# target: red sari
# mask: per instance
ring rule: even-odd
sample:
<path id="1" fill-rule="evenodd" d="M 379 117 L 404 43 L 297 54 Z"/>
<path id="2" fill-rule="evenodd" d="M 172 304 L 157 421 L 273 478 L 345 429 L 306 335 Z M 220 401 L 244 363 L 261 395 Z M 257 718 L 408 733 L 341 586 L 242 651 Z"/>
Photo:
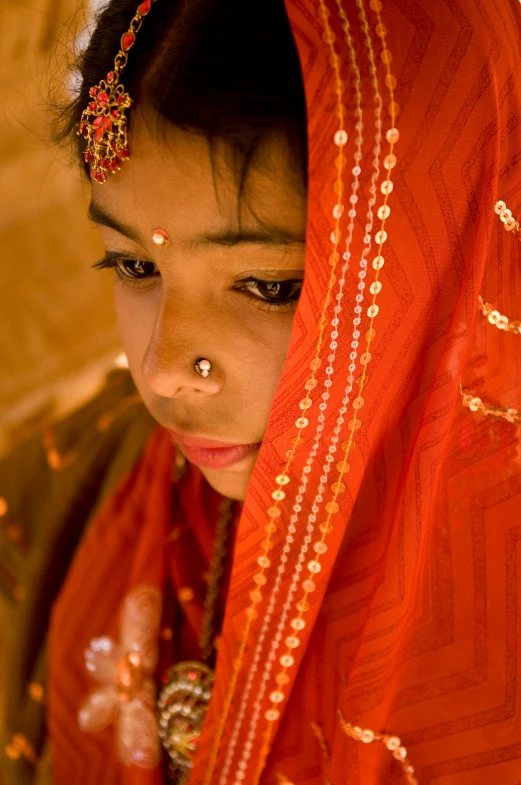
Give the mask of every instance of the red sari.
<path id="1" fill-rule="evenodd" d="M 364 218 L 356 217 L 351 266 L 347 272 L 323 435 L 308 473 L 303 472 L 313 448 L 339 282 L 342 246 L 333 244 L 339 89 L 330 55 L 338 52 L 349 141 L 344 170 L 342 243 L 345 235 L 355 133 L 356 90 L 337 0 L 327 3 L 331 15 L 317 14 L 317 2 L 285 0 L 303 68 L 309 119 L 307 271 L 287 359 L 238 529 L 217 664 L 217 676 L 190 785 L 383 785 L 406 781 L 404 771 L 383 743 L 365 743 L 351 739 L 342 727 L 338 712 L 351 724 L 399 736 L 422 785 L 518 784 L 521 772 L 521 664 L 518 651 L 519 543 L 521 541 L 521 457 L 518 424 L 484 416 L 461 406 L 460 383 L 474 395 L 506 409 L 520 406 L 521 337 L 497 329 L 478 312 L 479 295 L 509 318 L 521 317 L 520 244 L 513 233 L 507 233 L 493 208 L 500 198 L 521 220 L 521 7 L 517 1 L 383 2 L 382 21 L 387 31 L 375 36 L 376 12 L 363 3 L 376 55 L 379 84 L 384 95 L 382 157 L 388 153 L 385 133 L 390 126 L 381 40 L 389 53 L 384 57 L 397 81 L 395 110 L 399 132 L 377 312 L 361 406 L 349 401 L 331 474 L 315 501 L 348 376 Z M 117 762 L 112 730 L 84 735 L 77 727 L 76 712 L 92 685 L 83 663 L 83 651 L 93 637 L 116 633 L 120 602 L 140 582 L 162 587 L 176 579 L 164 545 L 177 514 L 187 516 L 195 532 L 213 510 L 201 510 L 195 489 L 192 503 L 170 511 L 172 449 L 165 434 L 155 433 L 144 458 L 99 515 L 78 554 L 56 605 L 51 631 L 49 723 L 57 784 L 161 783 L 161 774 Z M 372 166 L 374 104 L 359 3 L 344 1 L 359 67 L 364 115 L 363 172 Z M 316 386 L 304 429 L 296 425 L 322 330 Z M 370 326 L 374 241 L 363 291 L 362 337 Z M 290 595 L 300 549 L 304 545 L 314 504 L 318 507 L 296 592 Z M 332 490 L 353 424 L 355 446 L 340 489 Z M 316 560 L 318 525 L 329 520 L 325 551 L 320 553 L 320 570 L 307 566 Z M 267 534 L 272 542 L 263 585 L 256 583 Z M 300 429 L 286 486 L 277 481 Z M 289 553 L 284 551 L 292 515 L 298 514 Z M 315 585 L 298 612 L 306 579 Z M 285 669 L 279 659 L 286 655 L 288 638 L 293 663 Z M 370 181 L 362 175 L 360 194 L 367 198 Z M 331 254 L 339 248 L 332 280 Z M 261 588 L 261 601 L 253 602 L 251 592 Z M 274 498 L 282 515 L 271 515 Z"/>

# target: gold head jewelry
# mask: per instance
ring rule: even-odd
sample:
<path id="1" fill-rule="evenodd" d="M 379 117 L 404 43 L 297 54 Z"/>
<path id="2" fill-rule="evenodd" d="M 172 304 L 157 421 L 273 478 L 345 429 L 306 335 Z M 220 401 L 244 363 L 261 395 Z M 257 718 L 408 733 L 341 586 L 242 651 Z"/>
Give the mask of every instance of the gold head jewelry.
<path id="1" fill-rule="evenodd" d="M 89 95 L 91 100 L 83 112 L 78 127 L 77 134 L 83 136 L 87 143 L 84 155 L 85 160 L 90 166 L 90 177 L 100 184 L 106 182 L 108 172 L 114 173 L 120 169 L 121 162 L 129 158 L 129 152 L 127 138 L 127 119 L 126 110 L 132 105 L 132 100 L 120 81 L 121 75 L 128 61 L 128 52 L 134 44 L 144 18 L 151 9 L 153 0 L 144 0 L 139 5 L 127 31 L 121 36 L 120 43 L 121 47 L 114 60 L 114 67 L 99 84 L 90 88 Z"/>

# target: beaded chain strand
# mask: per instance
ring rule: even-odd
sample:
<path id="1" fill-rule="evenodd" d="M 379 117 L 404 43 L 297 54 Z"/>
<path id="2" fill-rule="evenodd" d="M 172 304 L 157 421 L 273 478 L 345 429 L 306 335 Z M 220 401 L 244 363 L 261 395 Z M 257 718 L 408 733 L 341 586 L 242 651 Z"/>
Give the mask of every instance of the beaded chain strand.
<path id="1" fill-rule="evenodd" d="M 399 764 L 405 776 L 408 785 L 418 785 L 418 781 L 415 775 L 415 769 L 408 758 L 407 749 L 403 746 L 399 737 L 391 734 L 380 733 L 369 729 L 365 729 L 347 722 L 339 710 L 339 720 L 341 728 L 347 736 L 357 741 L 367 744 L 375 742 L 381 742 L 392 755 Z"/>
<path id="2" fill-rule="evenodd" d="M 463 406 L 473 412 L 479 412 L 486 416 L 492 416 L 506 421 L 512 424 L 521 425 L 521 412 L 514 408 L 507 408 L 499 407 L 486 403 L 482 399 L 463 389 L 460 383 L 459 391 L 462 401 Z"/>
<path id="3" fill-rule="evenodd" d="M 495 212 L 499 217 L 504 226 L 505 230 L 512 233 L 517 239 L 521 241 L 521 228 L 519 223 L 513 216 L 511 210 L 508 209 L 504 201 L 501 200 L 496 203 L 494 209 Z"/>
<path id="4" fill-rule="evenodd" d="M 262 554 L 257 561 L 260 568 L 253 578 L 255 586 L 250 592 L 251 605 L 246 609 L 246 621 L 233 666 L 229 685 L 216 731 L 203 784 L 210 785 L 218 757 L 222 737 L 242 666 L 252 623 L 257 616 L 256 606 L 264 599 L 260 588 L 268 582 L 265 573 L 271 564 L 268 554 L 272 546 L 272 536 L 277 530 L 276 520 L 281 516 L 280 504 L 287 495 L 283 489 L 290 481 L 288 474 L 298 447 L 303 441 L 302 431 L 309 424 L 305 414 L 312 402 L 311 391 L 317 386 L 316 373 L 321 364 L 320 356 L 324 341 L 324 334 L 327 321 L 324 316 L 330 304 L 332 292 L 336 279 L 335 272 L 339 258 L 338 247 L 340 240 L 340 220 L 343 209 L 335 213 L 335 227 L 331 235 L 333 250 L 330 259 L 331 269 L 326 294 L 323 301 L 322 314 L 318 322 L 319 333 L 314 357 L 310 364 L 311 375 L 304 385 L 306 395 L 299 405 L 303 413 L 295 422 L 297 430 L 296 436 L 291 439 L 292 447 L 287 454 L 287 459 L 284 469 L 276 478 L 277 487 L 271 495 L 274 502 L 267 512 L 268 520 L 264 528 L 267 535 L 261 544 Z M 334 65 L 335 79 L 334 87 L 337 98 L 337 110 L 338 128 L 334 136 L 335 145 L 342 151 L 349 138 L 344 127 L 343 86 L 338 63 Z M 340 203 L 343 187 L 342 178 L 344 163 L 343 155 L 337 155 L 335 159 L 336 175 L 334 189 Z"/>
<path id="5" fill-rule="evenodd" d="M 484 316 L 488 319 L 489 323 L 506 332 L 510 332 L 514 334 L 521 334 L 521 321 L 510 319 L 507 316 L 503 315 L 490 304 L 485 302 L 481 296 L 479 296 L 478 301 L 479 307 Z"/>
<path id="6" fill-rule="evenodd" d="M 362 157 L 363 131 L 360 83 L 360 75 L 353 46 L 350 38 L 350 53 L 353 72 L 356 103 L 355 115 L 357 119 L 355 126 L 358 135 L 355 140 L 356 148 L 354 155 L 355 164 L 352 170 L 354 178 L 349 199 L 351 207 L 348 214 L 350 219 L 346 239 L 346 250 L 343 256 L 344 262 L 334 309 L 330 347 L 331 353 L 328 357 L 329 366 L 326 370 L 325 391 L 322 396 L 315 440 L 301 478 L 301 485 L 295 503 L 275 582 L 270 596 L 269 603 L 258 638 L 251 667 L 241 697 L 241 703 L 234 728 L 232 732 L 221 774 L 220 785 L 225 784 L 247 707 L 249 697 L 258 668 L 264 643 L 275 608 L 275 602 L 294 538 L 302 501 L 311 468 L 317 453 L 324 426 L 332 372 L 336 355 L 339 317 L 348 268 L 351 255 L 350 249 L 354 230 L 354 221 L 358 199 L 357 192 L 360 188 L 359 177 L 361 173 L 360 161 Z M 256 726 L 259 718 L 266 685 L 270 676 L 277 649 L 282 639 L 282 632 L 301 573 L 313 531 L 325 487 L 321 485 L 312 507 L 313 512 L 308 519 L 307 532 L 295 569 L 293 580 L 274 641 L 262 674 L 261 683 L 253 708 L 248 734 L 236 775 L 236 783 L 244 779 L 256 734 Z M 342 215 L 344 206 L 336 204 L 333 209 L 333 216 Z M 330 467 L 328 463 L 321 481 L 326 482 Z M 381 121 L 377 133 L 378 143 L 381 138 Z M 365 275 L 365 270 L 360 273 L 361 281 Z M 376 168 L 378 173 L 380 163 L 377 159 Z M 333 441 L 338 442 L 338 434 Z"/>
<path id="7" fill-rule="evenodd" d="M 392 127 L 387 133 L 386 137 L 390 147 L 389 153 L 384 160 L 384 165 L 387 171 L 387 179 L 382 183 L 383 203 L 378 212 L 381 222 L 380 229 L 375 236 L 375 240 L 378 245 L 378 255 L 374 258 L 375 279 L 370 288 L 373 300 L 367 311 L 370 320 L 369 327 L 365 337 L 366 343 L 365 350 L 360 359 L 363 370 L 358 380 L 358 394 L 353 403 L 354 415 L 348 426 L 350 433 L 348 440 L 342 445 L 345 452 L 344 458 L 337 466 L 339 473 L 337 480 L 331 487 L 333 494 L 332 500 L 326 504 L 327 520 L 319 526 L 323 537 L 313 545 L 315 556 L 306 566 L 311 575 L 302 584 L 304 595 L 297 605 L 299 613 L 290 622 L 293 632 L 285 639 L 286 651 L 279 659 L 282 669 L 275 677 L 275 682 L 280 686 L 269 694 L 271 706 L 264 715 L 268 723 L 265 735 L 254 782 L 257 783 L 264 768 L 274 724 L 280 716 L 280 706 L 286 697 L 281 688 L 289 679 L 286 672 L 296 663 L 292 652 L 301 644 L 297 633 L 305 627 L 304 615 L 309 608 L 308 595 L 317 588 L 312 578 L 322 570 L 320 556 L 327 551 L 325 539 L 332 530 L 331 517 L 339 511 L 338 497 L 345 489 L 341 479 L 349 471 L 348 456 L 354 447 L 354 433 L 362 426 L 357 414 L 364 403 L 362 392 L 367 380 L 367 366 L 371 359 L 370 346 L 375 337 L 374 320 L 380 310 L 375 300 L 382 287 L 379 278 L 379 272 L 383 265 L 382 247 L 387 238 L 385 223 L 390 213 L 387 201 L 393 187 L 390 177 L 391 171 L 396 165 L 394 146 L 399 137 L 395 124 L 397 106 L 394 100 L 394 79 L 391 75 L 389 65 L 392 60 L 392 56 L 385 43 L 386 30 L 381 21 L 380 12 L 382 7 L 379 0 L 372 0 L 371 7 L 376 13 L 378 21 L 377 34 L 382 40 L 382 61 L 386 66 L 387 73 L 386 82 L 391 98 L 389 109 L 392 121 Z M 362 0 L 356 3 L 360 7 Z M 327 17 L 323 20 L 327 25 Z"/>
<path id="8" fill-rule="evenodd" d="M 256 725 L 261 711 L 265 688 L 270 676 L 286 623 L 301 576 L 306 555 L 310 545 L 320 503 L 322 502 L 328 475 L 333 461 L 333 454 L 336 450 L 353 383 L 358 344 L 361 307 L 367 264 L 366 258 L 371 246 L 371 233 L 374 217 L 372 208 L 376 202 L 376 185 L 379 174 L 379 158 L 381 151 L 381 109 L 382 103 L 378 88 L 374 58 L 371 58 L 371 70 L 373 86 L 375 90 L 376 118 L 376 128 L 373 167 L 364 240 L 365 246 L 360 263 L 359 283 L 355 309 L 354 328 L 349 379 L 340 413 L 320 480 L 321 484 L 312 506 L 312 512 L 308 518 L 305 538 L 298 557 L 293 578 L 271 648 L 267 659 L 251 717 L 250 726 L 241 761 L 239 762 L 235 785 L 244 778 L 256 733 Z M 344 278 L 351 255 L 350 249 L 356 213 L 355 206 L 358 200 L 356 193 L 359 188 L 360 163 L 362 156 L 361 150 L 363 142 L 361 134 L 363 129 L 360 84 L 360 76 L 348 20 L 344 13 L 343 20 L 354 79 L 356 129 L 358 133 L 356 140 L 355 165 L 351 171 L 355 177 L 350 198 L 351 208 L 348 214 L 350 218 L 346 242 L 346 251 L 343 255 L 345 262 L 343 273 Z M 339 315 L 341 311 L 340 301 L 342 296 L 344 281 L 342 280 L 334 313 L 331 349 L 335 350 L 337 345 Z M 273 591 L 270 600 L 270 612 L 266 615 L 261 633 L 262 641 L 255 651 L 255 672 L 260 658 L 260 650 L 268 629 L 274 606 Z M 283 552 L 289 553 L 298 516 L 293 516 Z M 282 556 L 279 572 L 283 572 L 287 556 Z M 241 710 L 243 714 L 246 707 L 247 700 L 243 699 Z M 249 690 L 255 673 L 246 682 Z M 320 407 L 323 414 L 326 407 L 324 402 Z M 343 14 L 343 9 L 338 0 L 339 12 Z M 325 382 L 329 387 L 332 383 L 330 379 Z M 333 354 L 328 359 L 331 363 L 334 358 Z M 220 783 L 227 782 L 224 775 Z M 290 680 L 286 675 L 283 684 Z M 316 455 L 316 443 L 312 452 Z"/>

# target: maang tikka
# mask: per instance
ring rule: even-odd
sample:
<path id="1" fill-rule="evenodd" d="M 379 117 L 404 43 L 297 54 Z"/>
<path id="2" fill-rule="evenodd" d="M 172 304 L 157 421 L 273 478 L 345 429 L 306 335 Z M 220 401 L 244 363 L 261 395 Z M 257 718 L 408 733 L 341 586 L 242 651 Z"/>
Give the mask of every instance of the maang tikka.
<path id="1" fill-rule="evenodd" d="M 132 99 L 120 82 L 121 75 L 128 61 L 128 52 L 134 44 L 144 18 L 151 9 L 153 0 L 144 0 L 139 5 L 126 33 L 121 36 L 120 43 L 121 48 L 114 60 L 114 67 L 98 85 L 90 88 L 89 93 L 91 100 L 83 112 L 78 127 L 77 134 L 83 136 L 87 141 L 84 157 L 90 168 L 90 177 L 100 184 L 107 181 L 107 172 L 114 173 L 120 169 L 121 162 L 129 158 L 127 135 L 127 119 L 126 110 L 132 105 Z"/>

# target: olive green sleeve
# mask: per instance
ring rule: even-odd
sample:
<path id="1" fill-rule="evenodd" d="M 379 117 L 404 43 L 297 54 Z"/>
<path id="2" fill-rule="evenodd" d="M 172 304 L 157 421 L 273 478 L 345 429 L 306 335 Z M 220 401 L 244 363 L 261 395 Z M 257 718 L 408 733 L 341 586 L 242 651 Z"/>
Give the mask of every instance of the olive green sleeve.
<path id="1" fill-rule="evenodd" d="M 63 581 L 74 553 L 98 507 L 136 463 L 154 426 L 154 422 L 140 401 L 128 373 L 118 372 L 109 377 L 106 387 L 95 399 L 44 434 L 17 447 L 0 465 L 0 785 L 50 785 L 45 726 L 46 639 L 51 607 Z"/>

